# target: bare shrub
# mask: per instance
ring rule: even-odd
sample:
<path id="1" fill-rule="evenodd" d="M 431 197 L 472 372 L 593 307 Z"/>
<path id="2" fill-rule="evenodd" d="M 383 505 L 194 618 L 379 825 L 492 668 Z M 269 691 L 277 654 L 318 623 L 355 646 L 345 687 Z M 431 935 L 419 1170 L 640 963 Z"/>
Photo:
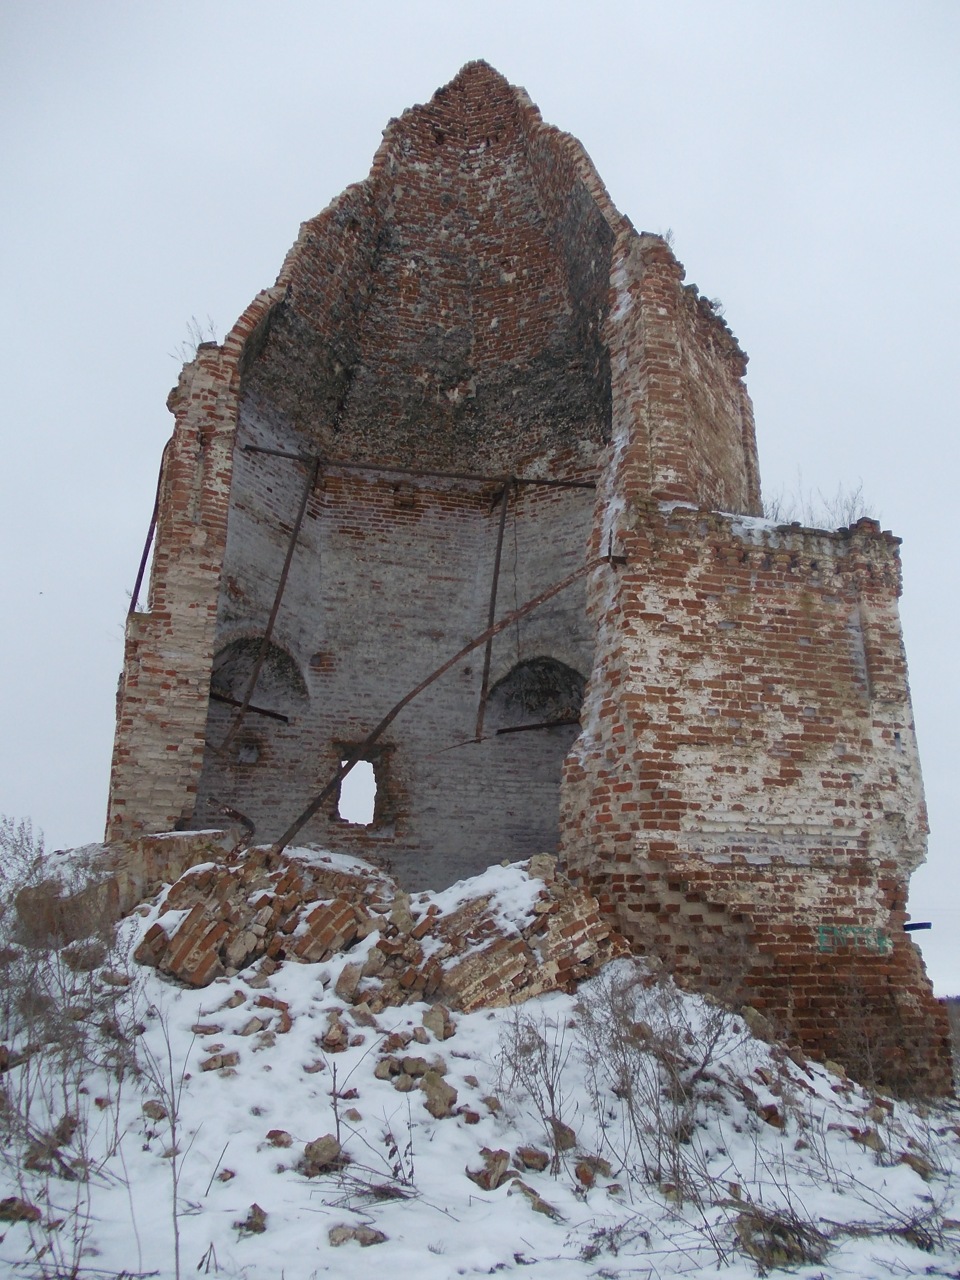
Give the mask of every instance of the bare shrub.
<path id="1" fill-rule="evenodd" d="M 362 1128 L 348 1123 L 342 1111 L 343 1100 L 351 1095 L 347 1085 L 364 1060 L 380 1046 L 390 1033 L 384 1032 L 375 1037 L 342 1078 L 336 1060 L 331 1056 L 321 1053 L 321 1058 L 329 1071 L 331 1083 L 330 1094 L 334 1139 L 342 1155 L 334 1167 L 340 1186 L 351 1188 L 356 1194 L 377 1200 L 407 1198 L 415 1193 L 415 1165 L 412 1111 L 409 1094 L 406 1095 L 406 1114 L 402 1126 L 395 1123 L 395 1117 L 384 1116 L 384 1124 L 380 1139 L 383 1151 L 368 1140 Z M 372 1166 L 345 1152 L 346 1135 L 365 1148 L 375 1162 Z M 338 1207 L 347 1207 L 349 1201 L 337 1201 Z"/>
<path id="2" fill-rule="evenodd" d="M 851 485 L 838 484 L 833 494 L 804 485 L 802 475 L 798 471 L 796 485 L 793 489 L 782 488 L 774 495 L 763 500 L 764 517 L 781 524 L 799 523 L 808 528 L 845 528 L 868 516 L 879 519 L 879 513 L 872 509 L 864 494 L 862 479 Z"/>
<path id="3" fill-rule="evenodd" d="M 181 1253 L 179 1188 L 183 1163 L 193 1143 L 193 1138 L 185 1150 L 181 1149 L 182 1132 L 180 1123 L 182 1096 L 187 1075 L 186 1070 L 193 1044 L 192 1039 L 182 1062 L 176 1063 L 174 1059 L 173 1042 L 169 1022 L 163 1010 L 151 1005 L 146 1015 L 158 1022 L 163 1047 L 156 1053 L 145 1044 L 142 1048 L 143 1077 L 159 1104 L 158 1119 L 167 1125 L 169 1142 L 167 1152 L 170 1177 L 170 1207 L 172 1236 L 174 1253 L 174 1278 L 181 1280 Z"/>
<path id="4" fill-rule="evenodd" d="M 544 1135 L 551 1153 L 551 1172 L 557 1177 L 562 1164 L 562 1153 L 575 1145 L 575 1135 L 564 1117 L 565 1097 L 564 1072 L 570 1057 L 572 1045 L 567 1042 L 565 1021 L 551 1022 L 544 1017 L 538 1020 L 524 1012 L 515 1012 L 501 1041 L 500 1060 L 500 1086 L 503 1091 L 513 1094 L 519 1088 L 531 1101 L 544 1130 Z"/>
<path id="5" fill-rule="evenodd" d="M 212 318 L 208 315 L 205 321 L 200 321 L 195 315 L 190 317 L 186 325 L 186 337 L 178 343 L 174 347 L 168 354 L 180 364 L 187 364 L 194 360 L 200 347 L 207 344 L 215 344 L 219 342 L 217 328 Z"/>
<path id="6" fill-rule="evenodd" d="M 941 1052 L 939 1036 L 928 1030 L 921 1031 L 909 1025 L 909 1006 L 905 1011 L 903 994 L 893 986 L 872 995 L 854 968 L 835 982 L 842 1013 L 831 1028 L 832 1044 L 830 1055 L 840 1061 L 858 1083 L 868 1089 L 885 1088 L 901 1099 L 921 1103 L 930 1096 L 926 1072 L 918 1071 L 918 1063 L 932 1064 L 938 1061 Z"/>
<path id="7" fill-rule="evenodd" d="M 668 977 L 653 974 L 636 962 L 616 967 L 592 987 L 590 1001 L 579 1006 L 583 1051 L 592 1082 L 592 1100 L 608 1144 L 618 1163 L 632 1174 L 668 1187 L 677 1199 L 697 1198 L 705 1176 L 704 1160 L 695 1136 L 698 1110 L 712 1082 L 710 1070 L 742 1041 L 744 1033 L 734 1029 L 734 1020 L 719 1003 L 683 995 Z"/>
<path id="8" fill-rule="evenodd" d="M 112 922 L 102 909 L 102 885 L 86 879 L 79 865 L 47 853 L 29 824 L 0 818 L 0 1036 L 7 1068 L 0 1075 L 0 1159 L 23 1199 L 39 1211 L 28 1223 L 36 1276 L 73 1276 L 78 1272 L 91 1226 L 93 1191 L 109 1159 L 118 1152 L 122 1137 L 119 1122 L 121 1092 L 136 1070 L 134 1005 L 128 989 L 132 981 L 127 958 L 117 953 Z"/>
<path id="9" fill-rule="evenodd" d="M 756 1262 L 761 1275 L 766 1275 L 770 1270 L 822 1262 L 829 1251 L 829 1239 L 810 1223 L 805 1221 L 793 1212 L 769 1209 L 756 1205 L 752 1205 L 736 1217 L 735 1230 L 740 1249 Z"/>

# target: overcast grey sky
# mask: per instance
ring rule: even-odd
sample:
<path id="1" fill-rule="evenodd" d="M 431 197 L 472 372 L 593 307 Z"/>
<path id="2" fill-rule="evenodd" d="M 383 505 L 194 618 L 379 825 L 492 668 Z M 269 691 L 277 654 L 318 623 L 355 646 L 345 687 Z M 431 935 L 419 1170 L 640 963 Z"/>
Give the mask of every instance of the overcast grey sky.
<path id="1" fill-rule="evenodd" d="M 164 406 L 190 316 L 213 320 L 221 337 L 258 290 L 272 283 L 301 222 L 367 172 L 386 120 L 429 96 L 468 60 L 482 56 L 530 93 L 546 119 L 581 138 L 619 207 L 640 230 L 672 231 L 689 280 L 724 303 L 726 318 L 748 353 L 765 491 L 857 485 L 904 545 L 903 618 L 933 832 L 928 865 L 914 880 L 913 914 L 937 923 L 925 945 L 938 986 L 960 990 L 960 885 L 954 776 L 960 708 L 954 654 L 958 617 L 956 554 L 950 541 L 958 478 L 956 310 L 960 302 L 960 5 L 954 0 L 776 3 L 771 0 L 477 3 L 203 0 L 151 4 L 0 0 L 0 354 L 3 394 L 0 488 L 3 588 L 0 812 L 31 817 L 57 847 L 101 838 L 124 615 L 151 509 L 160 453 L 173 423 Z"/>

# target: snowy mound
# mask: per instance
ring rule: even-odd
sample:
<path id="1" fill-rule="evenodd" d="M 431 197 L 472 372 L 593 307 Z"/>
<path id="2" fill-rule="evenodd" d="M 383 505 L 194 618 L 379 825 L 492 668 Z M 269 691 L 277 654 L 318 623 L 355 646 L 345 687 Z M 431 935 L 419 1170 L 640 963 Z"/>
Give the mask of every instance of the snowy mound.
<path id="1" fill-rule="evenodd" d="M 122 924 L 116 944 L 90 938 L 59 949 L 13 940 L 7 949 L 3 1043 L 0 1062 L 5 1137 L 0 1196 L 0 1262 L 10 1275 L 138 1276 L 367 1277 L 374 1267 L 423 1280 L 506 1273 L 550 1277 L 751 1277 L 780 1271 L 810 1278 L 955 1275 L 960 1267 L 960 1131 L 953 1106 L 912 1106 L 860 1088 L 840 1072 L 808 1063 L 794 1050 L 754 1038 L 742 1018 L 687 992 L 639 960 L 615 959 L 537 995 L 532 982 L 496 990 L 495 1006 L 461 1012 L 443 994 L 449 975 L 507 937 L 547 967 L 543 942 L 558 890 L 523 867 L 497 868 L 439 894 L 400 898 L 371 870 L 311 857 L 318 873 L 357 878 L 371 921 L 321 960 L 295 954 L 298 925 L 283 935 L 294 942 L 199 987 L 132 960 L 156 926 L 169 942 L 221 873 L 209 865 L 190 874 L 207 885 L 192 905 L 171 906 L 169 892 Z M 366 973 L 373 950 L 390 942 L 420 948 L 419 975 L 450 943 L 441 922 L 457 919 L 464 944 L 440 960 L 441 977 L 430 999 L 383 973 L 392 947 Z M 343 881 L 300 911 L 351 894 Z M 405 992 L 402 1004 L 382 997 L 392 981 Z M 264 911 L 263 885 L 250 896 Z"/>

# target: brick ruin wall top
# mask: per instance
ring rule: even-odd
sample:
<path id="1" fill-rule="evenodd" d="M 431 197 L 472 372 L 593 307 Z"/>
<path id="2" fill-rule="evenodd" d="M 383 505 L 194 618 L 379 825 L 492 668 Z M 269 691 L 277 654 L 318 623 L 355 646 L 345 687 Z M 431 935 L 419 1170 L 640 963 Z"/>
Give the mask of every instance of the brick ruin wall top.
<path id="1" fill-rule="evenodd" d="M 392 705 L 487 625 L 581 567 L 579 581 L 471 655 L 411 705 L 367 754 L 377 774 L 377 810 L 369 826 L 344 821 L 332 796 L 300 837 L 348 852 L 386 856 L 407 885 L 442 885 L 495 861 L 559 849 L 640 948 L 658 949 L 687 970 L 731 970 L 726 941 L 740 953 L 746 986 L 774 1015 L 799 1019 L 785 993 L 805 991 L 807 1044 L 820 1044 L 818 927 L 839 928 L 838 939 L 896 936 L 896 966 L 858 946 L 856 976 L 879 1010 L 895 985 L 906 993 L 896 1011 L 921 1037 L 940 1034 L 916 953 L 902 933 L 908 875 L 923 855 L 925 820 L 897 611 L 899 567 L 895 542 L 870 524 L 850 533 L 780 533 L 707 513 L 760 514 L 759 471 L 743 351 L 659 236 L 638 233 L 614 207 L 580 143 L 544 123 L 527 97 L 483 63 L 471 63 L 430 101 L 389 124 L 369 175 L 303 226 L 274 286 L 257 297 L 221 345 L 203 344 L 169 398 L 177 425 L 164 457 L 148 609 L 128 619 L 107 836 L 218 825 L 239 812 L 263 840 L 275 840 Z M 776 898 L 784 927 L 763 932 L 750 914 Z M 857 886 L 845 898 L 834 891 L 855 857 Z M 769 980 L 790 959 L 797 980 Z"/>

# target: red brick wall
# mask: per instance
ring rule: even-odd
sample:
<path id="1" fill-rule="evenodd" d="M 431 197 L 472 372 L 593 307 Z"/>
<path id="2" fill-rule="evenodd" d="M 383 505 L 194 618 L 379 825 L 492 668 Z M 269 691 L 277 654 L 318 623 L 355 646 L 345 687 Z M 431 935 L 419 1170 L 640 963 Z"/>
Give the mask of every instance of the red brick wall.
<path id="1" fill-rule="evenodd" d="M 635 947 L 656 952 L 701 983 L 731 990 L 798 1034 L 807 1049 L 875 1068 L 889 1082 L 913 1078 L 920 1051 L 932 1088 L 946 1087 L 945 1029 L 915 948 L 903 933 L 908 877 L 924 855 L 926 821 L 896 602 L 900 584 L 896 541 L 869 521 L 836 533 L 766 526 L 759 522 L 649 503 L 619 525 L 617 544 L 627 563 L 598 570 L 590 589 L 599 642 L 580 737 L 566 762 L 561 821 L 566 862 L 605 903 Z"/>
<path id="2" fill-rule="evenodd" d="M 718 313 L 692 286 L 683 286 L 684 269 L 661 236 L 637 235 L 631 229 L 620 234 L 614 251 L 611 275 L 611 306 L 605 328 L 611 363 L 615 471 L 626 468 L 631 478 L 613 486 L 619 501 L 649 497 L 714 509 L 755 514 L 760 512 L 759 475 L 751 404 L 742 379 L 748 360 Z"/>
<path id="3" fill-rule="evenodd" d="M 117 700 L 117 720 L 107 821 L 107 839 L 174 828 L 192 815 L 204 752 L 204 735 L 221 566 L 226 536 L 241 359 L 255 346 L 282 291 L 269 290 L 257 295 L 221 347 L 204 343 L 167 400 L 177 422 L 164 459 L 147 611 L 129 615 L 126 630 L 124 660 Z"/>

